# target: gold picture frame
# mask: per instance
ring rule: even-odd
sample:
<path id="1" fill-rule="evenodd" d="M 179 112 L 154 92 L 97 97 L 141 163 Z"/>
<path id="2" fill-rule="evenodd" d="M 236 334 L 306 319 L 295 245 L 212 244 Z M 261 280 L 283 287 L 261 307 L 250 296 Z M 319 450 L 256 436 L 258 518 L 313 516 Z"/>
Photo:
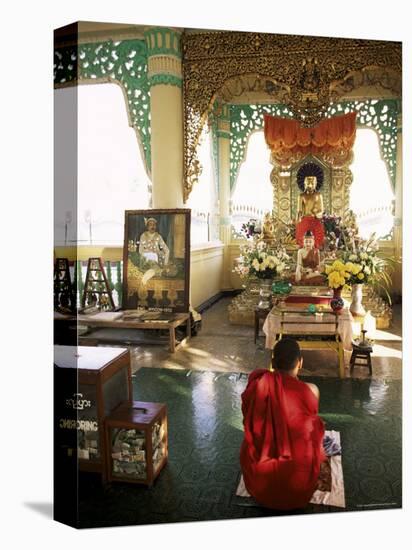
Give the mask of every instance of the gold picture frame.
<path id="1" fill-rule="evenodd" d="M 189 312 L 190 252 L 190 229 L 191 213 L 190 209 L 146 209 L 144 210 L 126 210 L 125 215 L 124 249 L 123 256 L 123 295 L 122 308 L 127 310 L 142 308 L 152 311 L 158 311 L 166 313 Z"/>

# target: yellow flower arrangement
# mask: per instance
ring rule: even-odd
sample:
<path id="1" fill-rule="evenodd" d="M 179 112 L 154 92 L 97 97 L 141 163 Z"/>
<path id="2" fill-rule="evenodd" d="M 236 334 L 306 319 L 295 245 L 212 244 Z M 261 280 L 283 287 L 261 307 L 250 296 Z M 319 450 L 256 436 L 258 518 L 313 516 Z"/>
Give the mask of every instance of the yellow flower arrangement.
<path id="1" fill-rule="evenodd" d="M 358 264 L 354 264 L 352 271 L 353 275 L 359 275 L 362 269 L 362 266 Z"/>
<path id="2" fill-rule="evenodd" d="M 362 267 L 349 261 L 345 263 L 340 260 L 335 260 L 332 264 L 325 267 L 325 274 L 327 277 L 328 286 L 334 289 L 343 287 L 347 285 L 349 279 L 356 274 L 361 281 L 363 278 L 363 273 L 360 273 Z"/>

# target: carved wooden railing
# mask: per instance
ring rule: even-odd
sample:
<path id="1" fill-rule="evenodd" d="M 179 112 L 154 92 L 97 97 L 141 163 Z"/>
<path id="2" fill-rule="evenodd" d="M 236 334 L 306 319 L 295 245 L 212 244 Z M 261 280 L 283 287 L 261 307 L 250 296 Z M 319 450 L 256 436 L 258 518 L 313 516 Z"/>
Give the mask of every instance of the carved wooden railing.
<path id="1" fill-rule="evenodd" d="M 258 220 L 259 221 L 263 220 L 264 214 L 272 209 L 270 204 L 267 209 L 258 208 L 249 204 L 239 203 L 231 203 L 230 210 L 231 219 L 232 227 L 232 237 L 236 239 L 236 238 L 243 237 L 241 233 L 241 228 L 242 224 L 252 219 Z"/>
<path id="2" fill-rule="evenodd" d="M 367 209 L 356 214 L 357 220 L 363 222 L 368 219 L 372 218 L 381 217 L 385 215 L 393 216 L 393 205 L 387 205 L 383 206 L 377 207 Z"/>

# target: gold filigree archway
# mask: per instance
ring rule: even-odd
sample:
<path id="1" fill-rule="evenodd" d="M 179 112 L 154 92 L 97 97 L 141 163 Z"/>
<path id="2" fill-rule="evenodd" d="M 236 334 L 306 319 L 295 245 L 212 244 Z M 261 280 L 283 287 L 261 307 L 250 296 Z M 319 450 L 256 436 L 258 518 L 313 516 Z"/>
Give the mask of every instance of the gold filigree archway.
<path id="1" fill-rule="evenodd" d="M 255 75 L 257 85 L 274 101 L 281 92 L 283 102 L 293 111 L 296 119 L 308 126 L 315 124 L 323 117 L 330 102 L 365 85 L 365 80 L 390 90 L 399 98 L 400 79 L 395 76 L 401 74 L 401 43 L 369 40 L 314 37 L 226 31 L 183 33 L 183 60 L 184 128 L 185 196 L 186 200 L 198 175 L 200 166 L 196 154 L 196 149 L 206 117 L 220 91 L 224 97 L 230 88 L 228 81 L 241 87 L 245 75 Z M 250 86 L 249 77 L 243 85 Z"/>

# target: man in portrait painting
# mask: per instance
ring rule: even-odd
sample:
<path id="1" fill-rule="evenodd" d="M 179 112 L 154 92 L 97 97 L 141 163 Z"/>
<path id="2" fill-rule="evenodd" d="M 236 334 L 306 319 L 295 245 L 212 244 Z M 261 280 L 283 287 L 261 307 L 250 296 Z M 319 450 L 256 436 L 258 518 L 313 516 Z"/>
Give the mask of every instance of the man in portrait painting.
<path id="1" fill-rule="evenodd" d="M 169 262 L 169 256 L 170 252 L 169 249 L 161 235 L 157 231 L 157 220 L 151 217 L 145 220 L 146 229 L 139 238 L 139 254 L 147 260 L 157 263 L 160 266 L 166 266 Z"/>

